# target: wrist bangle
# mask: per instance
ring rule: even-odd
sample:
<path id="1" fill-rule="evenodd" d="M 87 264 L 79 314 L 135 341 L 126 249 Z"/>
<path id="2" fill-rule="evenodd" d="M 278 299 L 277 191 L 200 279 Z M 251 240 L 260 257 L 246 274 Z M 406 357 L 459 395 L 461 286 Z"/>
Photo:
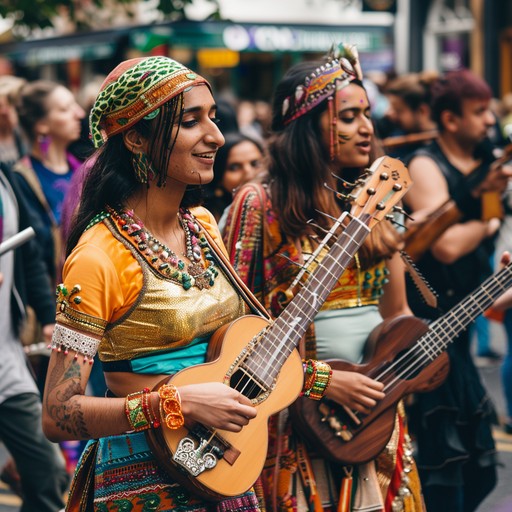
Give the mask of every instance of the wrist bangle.
<path id="1" fill-rule="evenodd" d="M 181 408 L 181 398 L 177 389 L 174 385 L 164 384 L 159 388 L 158 393 L 160 400 L 159 407 L 160 411 L 160 415 L 167 427 L 173 430 L 181 428 L 184 424 L 184 419 Z"/>
<path id="2" fill-rule="evenodd" d="M 158 428 L 160 425 L 160 421 L 153 411 L 151 405 L 151 392 L 149 388 L 145 388 L 141 391 L 135 392 L 128 395 L 125 400 L 125 413 L 131 428 L 129 432 L 137 432 L 149 429 L 150 428 Z"/>
<path id="3" fill-rule="evenodd" d="M 324 362 L 311 360 L 308 360 L 305 364 L 305 374 L 306 372 L 305 383 L 302 395 L 310 398 L 316 400 L 322 399 L 328 386 L 329 386 L 332 376 L 332 371 L 330 365 Z"/>

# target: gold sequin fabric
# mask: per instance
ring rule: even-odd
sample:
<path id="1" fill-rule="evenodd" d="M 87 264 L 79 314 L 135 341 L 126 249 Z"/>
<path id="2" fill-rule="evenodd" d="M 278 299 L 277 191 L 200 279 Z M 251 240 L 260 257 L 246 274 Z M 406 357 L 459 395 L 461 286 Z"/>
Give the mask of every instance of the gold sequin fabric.
<path id="1" fill-rule="evenodd" d="M 143 274 L 143 287 L 137 301 L 126 315 L 107 327 L 99 348 L 100 360 L 105 361 L 116 361 L 134 358 L 145 354 L 149 351 L 185 347 L 192 339 L 210 334 L 223 325 L 241 316 L 245 309 L 244 303 L 225 276 L 220 272 L 213 287 L 201 290 L 195 287 L 188 290 L 156 273 L 141 254 L 120 234 L 115 232 L 113 225 L 106 222 L 118 240 L 130 249 L 140 264 Z"/>

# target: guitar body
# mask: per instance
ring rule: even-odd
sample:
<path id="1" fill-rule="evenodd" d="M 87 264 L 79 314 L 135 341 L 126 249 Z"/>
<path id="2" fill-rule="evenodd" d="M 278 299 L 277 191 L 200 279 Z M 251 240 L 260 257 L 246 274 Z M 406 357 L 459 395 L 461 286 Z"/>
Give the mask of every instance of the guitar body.
<path id="1" fill-rule="evenodd" d="M 396 369 L 404 369 L 403 363 L 396 363 L 403 351 L 414 346 L 416 341 L 430 329 L 426 323 L 415 317 L 404 316 L 382 322 L 370 335 L 363 364 L 355 364 L 338 360 L 327 361 L 334 370 L 350 371 L 360 373 L 383 382 L 393 382 L 385 396 L 368 415 L 356 414 L 331 401 L 323 400 L 319 402 L 302 397 L 296 400 L 290 408 L 294 427 L 307 438 L 316 451 L 326 458 L 344 464 L 361 464 L 374 459 L 385 447 L 393 432 L 397 404 L 401 398 L 410 393 L 431 391 L 443 383 L 449 371 L 449 359 L 445 352 L 408 378 L 397 375 Z M 378 377 L 384 372 L 386 376 L 385 380 Z"/>
<path id="2" fill-rule="evenodd" d="M 173 460 L 180 442 L 187 437 L 199 442 L 194 433 L 194 425 L 187 424 L 178 430 L 171 430 L 163 423 L 161 428 L 148 430 L 147 434 L 150 445 L 160 464 L 178 481 L 206 499 L 215 500 L 228 496 L 236 496 L 244 493 L 255 483 L 263 468 L 267 452 L 268 438 L 268 418 L 294 401 L 302 390 L 304 377 L 302 362 L 298 352 L 294 350 L 283 365 L 276 381 L 275 386 L 267 396 L 253 401 L 257 409 L 257 416 L 238 433 L 221 430 L 208 430 L 204 438 L 211 438 L 211 432 L 215 433 L 226 452 L 213 469 L 206 470 L 195 477 Z M 252 338 L 269 325 L 268 321 L 260 317 L 248 315 L 240 318 L 218 330 L 212 339 L 209 357 L 217 356 L 216 360 L 182 370 L 170 378 L 167 382 L 178 387 L 193 383 L 223 382 L 230 385 L 229 376 L 236 368 L 236 362 Z"/>

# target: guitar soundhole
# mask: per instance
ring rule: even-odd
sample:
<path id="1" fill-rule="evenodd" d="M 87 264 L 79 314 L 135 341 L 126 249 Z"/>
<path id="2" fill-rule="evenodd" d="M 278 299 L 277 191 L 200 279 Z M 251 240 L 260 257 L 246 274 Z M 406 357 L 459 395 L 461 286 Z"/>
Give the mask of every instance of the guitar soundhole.
<path id="1" fill-rule="evenodd" d="M 258 398 L 261 394 L 267 391 L 262 385 L 255 380 L 255 378 L 248 373 L 243 369 L 239 367 L 232 375 L 230 381 L 230 386 L 240 392 L 249 399 L 254 400 Z"/>

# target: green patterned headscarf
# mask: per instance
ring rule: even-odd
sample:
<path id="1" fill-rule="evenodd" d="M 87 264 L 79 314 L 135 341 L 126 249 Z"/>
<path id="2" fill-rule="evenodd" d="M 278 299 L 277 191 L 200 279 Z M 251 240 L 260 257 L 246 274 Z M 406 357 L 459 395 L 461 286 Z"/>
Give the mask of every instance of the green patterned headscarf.
<path id="1" fill-rule="evenodd" d="M 160 106 L 190 87 L 199 84 L 205 84 L 209 85 L 207 81 L 180 63 L 168 57 L 159 56 L 132 59 L 122 62 L 107 76 L 102 86 L 91 111 L 89 120 L 92 142 L 96 148 L 102 146 L 110 137 L 131 127 L 143 118 L 150 119 L 158 115 Z"/>

